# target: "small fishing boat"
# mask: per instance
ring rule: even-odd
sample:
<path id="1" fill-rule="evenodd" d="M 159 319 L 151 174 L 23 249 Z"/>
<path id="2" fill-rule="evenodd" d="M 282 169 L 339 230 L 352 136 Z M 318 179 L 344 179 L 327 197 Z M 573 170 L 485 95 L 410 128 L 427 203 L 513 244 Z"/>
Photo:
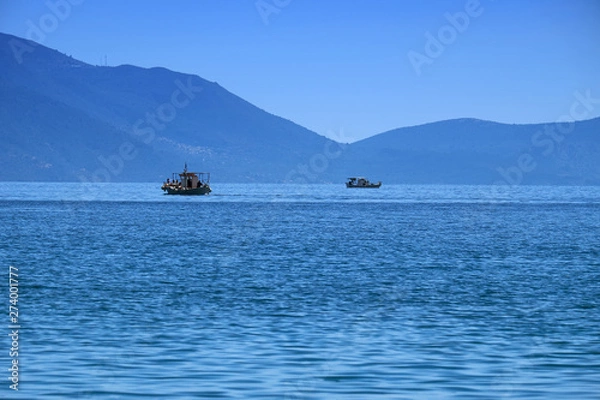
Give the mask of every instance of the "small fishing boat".
<path id="1" fill-rule="evenodd" d="M 352 177 L 347 179 L 346 186 L 348 188 L 378 188 L 382 185 L 381 181 L 374 183 L 370 182 L 368 179 L 361 177 Z"/>
<path id="2" fill-rule="evenodd" d="M 210 179 L 210 173 L 206 172 L 191 172 L 187 171 L 187 162 L 182 173 L 172 173 L 172 179 L 167 179 L 160 188 L 167 193 L 164 194 L 175 195 L 207 195 L 212 191 L 209 185 Z"/>

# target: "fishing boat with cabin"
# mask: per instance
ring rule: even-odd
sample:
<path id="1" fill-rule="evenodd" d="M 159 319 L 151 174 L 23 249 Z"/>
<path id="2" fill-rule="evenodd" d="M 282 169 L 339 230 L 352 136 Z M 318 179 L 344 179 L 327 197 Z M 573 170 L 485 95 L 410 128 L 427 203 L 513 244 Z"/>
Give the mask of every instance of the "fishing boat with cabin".
<path id="1" fill-rule="evenodd" d="M 381 181 L 375 183 L 371 182 L 367 179 L 362 177 L 352 177 L 347 179 L 346 186 L 348 188 L 378 188 L 382 185 Z"/>
<path id="2" fill-rule="evenodd" d="M 206 172 L 191 172 L 187 170 L 187 163 L 185 163 L 183 172 L 179 173 L 173 173 L 171 179 L 168 178 L 162 185 L 161 189 L 167 193 L 164 194 L 175 195 L 207 195 L 212 191 L 209 184 L 210 182 L 210 173 Z"/>

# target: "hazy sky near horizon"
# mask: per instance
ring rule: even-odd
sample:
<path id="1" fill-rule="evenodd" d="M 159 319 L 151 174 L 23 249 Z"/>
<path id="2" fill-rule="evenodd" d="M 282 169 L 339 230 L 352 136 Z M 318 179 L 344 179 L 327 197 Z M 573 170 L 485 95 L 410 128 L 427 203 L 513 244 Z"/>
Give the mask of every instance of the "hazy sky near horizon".
<path id="1" fill-rule="evenodd" d="M 162 66 L 176 71 L 195 74 L 212 81 L 261 108 L 337 140 L 353 141 L 395 128 L 454 118 L 471 117 L 509 123 L 553 122 L 565 115 L 576 100 L 575 93 L 590 93 L 589 118 L 600 115 L 600 0 L 432 0 L 328 1 L 306 0 L 229 0 L 133 1 L 52 0 L 39 2 L 0 0 L 0 31 L 35 40 L 90 64 L 128 64 L 146 67 Z"/>

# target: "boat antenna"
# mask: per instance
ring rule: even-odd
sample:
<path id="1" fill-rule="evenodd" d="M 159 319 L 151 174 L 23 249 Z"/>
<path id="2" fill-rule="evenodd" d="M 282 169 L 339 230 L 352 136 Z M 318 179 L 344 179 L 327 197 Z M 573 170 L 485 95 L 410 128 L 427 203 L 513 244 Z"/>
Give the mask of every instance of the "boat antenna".
<path id="1" fill-rule="evenodd" d="M 184 173 L 187 172 L 187 162 L 185 162 L 184 167 Z"/>

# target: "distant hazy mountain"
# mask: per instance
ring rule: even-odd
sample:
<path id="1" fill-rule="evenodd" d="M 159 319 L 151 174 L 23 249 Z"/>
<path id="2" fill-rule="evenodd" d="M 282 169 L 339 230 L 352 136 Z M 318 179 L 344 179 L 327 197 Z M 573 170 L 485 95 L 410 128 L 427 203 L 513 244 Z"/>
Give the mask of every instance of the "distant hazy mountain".
<path id="1" fill-rule="evenodd" d="M 0 34 L 0 180 L 89 181 L 161 181 L 187 163 L 190 169 L 211 171 L 213 182 L 342 182 L 348 176 L 362 175 L 389 183 L 558 184 L 600 184 L 600 119 L 575 123 L 570 134 L 549 136 L 543 132 L 554 125 L 508 125 L 469 119 L 447 121 L 389 131 L 350 145 L 339 144 L 289 121 L 259 109 L 216 84 L 196 76 L 157 68 L 146 69 L 127 65 L 115 67 L 92 66 L 40 45 L 10 35 Z"/>
<path id="2" fill-rule="evenodd" d="M 161 68 L 144 69 L 132 66 L 107 67 L 91 66 L 43 46 L 8 35 L 0 34 L 0 119 L 2 146 L 0 152 L 0 180 L 51 180 L 144 181 L 165 179 L 168 173 L 181 170 L 186 160 L 190 169 L 211 171 L 213 179 L 224 181 L 283 181 L 287 175 L 292 176 L 296 165 L 310 159 L 318 150 L 336 143 L 287 120 L 265 112 L 213 83 L 193 75 L 177 73 Z M 15 55 L 15 46 L 31 50 L 22 53 L 22 63 Z"/>
<path id="3" fill-rule="evenodd" d="M 510 125 L 472 119 L 458 119 L 392 130 L 352 144 L 339 160 L 339 168 L 392 182 L 417 183 L 522 184 L 600 184 L 600 118 L 591 120 L 559 125 L 553 123 L 524 125 Z"/>

